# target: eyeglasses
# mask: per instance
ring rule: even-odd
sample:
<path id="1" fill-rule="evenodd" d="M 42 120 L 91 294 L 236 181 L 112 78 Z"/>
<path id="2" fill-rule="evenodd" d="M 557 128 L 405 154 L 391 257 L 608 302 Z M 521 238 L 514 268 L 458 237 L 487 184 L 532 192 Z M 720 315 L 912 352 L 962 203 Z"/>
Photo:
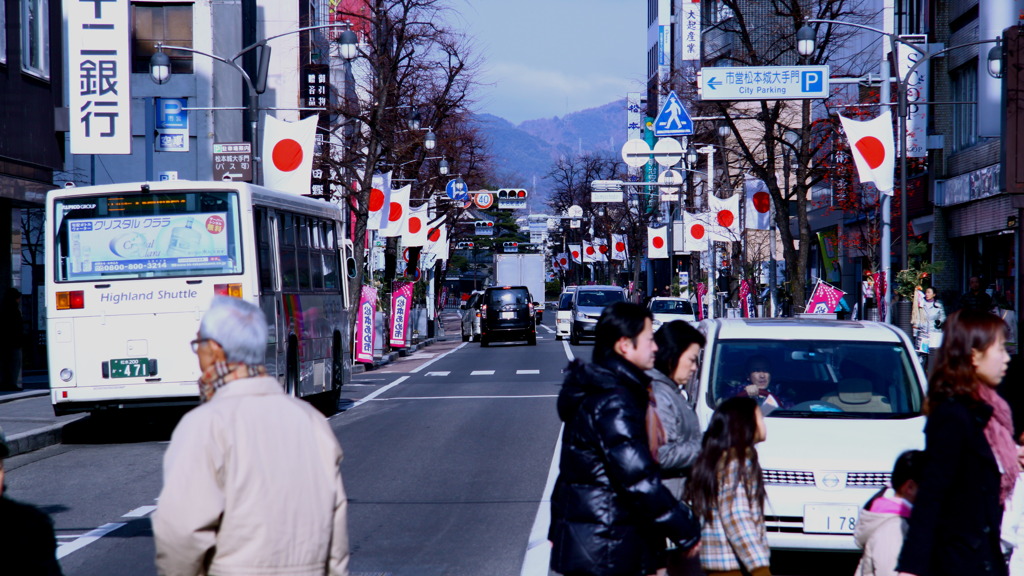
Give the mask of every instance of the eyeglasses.
<path id="1" fill-rule="evenodd" d="M 211 338 L 198 338 L 190 342 L 191 348 L 194 353 L 197 353 L 199 346 L 203 343 L 208 342 L 212 342 L 217 343 L 220 347 L 219 342 Z"/>

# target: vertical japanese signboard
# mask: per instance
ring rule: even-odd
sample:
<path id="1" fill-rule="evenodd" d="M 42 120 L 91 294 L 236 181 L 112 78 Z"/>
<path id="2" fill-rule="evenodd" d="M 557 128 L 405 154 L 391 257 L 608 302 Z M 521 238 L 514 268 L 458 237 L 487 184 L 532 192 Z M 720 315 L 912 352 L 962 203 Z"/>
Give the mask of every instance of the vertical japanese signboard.
<path id="1" fill-rule="evenodd" d="M 683 61 L 700 60 L 701 56 L 700 4 L 699 0 L 688 0 L 683 3 L 682 8 L 682 33 L 681 52 Z"/>
<path id="2" fill-rule="evenodd" d="M 71 152 L 75 154 L 131 154 L 131 128 L 129 40 L 129 0 L 64 0 L 63 4 L 68 26 L 68 58 L 71 129 Z"/>

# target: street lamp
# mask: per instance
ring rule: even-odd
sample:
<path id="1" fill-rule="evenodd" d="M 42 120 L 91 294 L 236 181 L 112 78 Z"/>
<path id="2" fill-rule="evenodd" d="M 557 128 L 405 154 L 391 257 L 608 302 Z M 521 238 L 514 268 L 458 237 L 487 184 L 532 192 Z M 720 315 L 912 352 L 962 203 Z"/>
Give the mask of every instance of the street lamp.
<path id="1" fill-rule="evenodd" d="M 259 94 L 265 92 L 271 52 L 271 48 L 267 43 L 272 40 L 285 36 L 313 30 L 343 27 L 349 27 L 348 23 L 338 23 L 305 27 L 275 35 L 246 46 L 233 56 L 228 58 L 209 53 L 189 47 L 171 45 L 160 43 L 155 44 L 156 51 L 151 57 L 149 65 L 150 78 L 159 86 L 170 81 L 172 73 L 169 57 L 162 51 L 166 50 L 177 50 L 202 55 L 226 64 L 240 73 L 246 85 L 249 97 L 248 110 L 250 118 L 250 132 L 252 147 L 254 152 L 253 159 L 254 169 L 261 162 L 258 151 L 259 107 L 258 102 Z M 338 38 L 342 56 L 348 61 L 356 55 L 357 47 L 357 37 L 350 29 L 346 29 Z M 248 73 L 237 61 L 247 53 L 259 47 L 259 61 L 255 83 Z"/>
<path id="2" fill-rule="evenodd" d="M 429 151 L 434 149 L 436 146 L 436 136 L 433 131 L 428 129 L 428 131 L 424 139 L 424 148 Z"/>
<path id="3" fill-rule="evenodd" d="M 438 167 L 439 174 L 443 176 L 447 175 L 449 172 L 449 164 L 446 159 L 442 159 Z"/>
<path id="4" fill-rule="evenodd" d="M 920 56 L 902 77 L 896 76 L 898 128 L 900 143 L 901 259 L 901 269 L 906 269 L 908 264 L 907 241 L 907 157 L 907 119 L 909 114 L 908 97 L 910 81 L 919 67 L 932 58 L 960 48 L 996 43 L 988 56 L 988 71 L 995 78 L 1001 77 L 1002 67 L 1001 38 L 989 39 L 970 42 L 949 47 L 932 52 L 923 52 L 919 47 L 896 34 L 861 24 L 834 20 L 810 19 L 808 23 L 850 26 L 878 34 L 889 40 L 891 53 L 897 54 L 898 44 L 903 45 L 918 52 Z M 882 243 L 882 264 L 886 282 L 893 287 L 889 236 L 890 232 L 891 196 L 882 193 L 883 232 Z M 797 49 L 801 56 L 809 56 L 816 51 L 816 31 L 806 24 L 797 33 Z M 881 104 L 887 106 L 891 105 L 888 90 L 890 80 L 888 60 L 883 57 L 881 68 Z M 885 313 L 887 322 L 891 308 L 892 288 L 886 291 Z"/>

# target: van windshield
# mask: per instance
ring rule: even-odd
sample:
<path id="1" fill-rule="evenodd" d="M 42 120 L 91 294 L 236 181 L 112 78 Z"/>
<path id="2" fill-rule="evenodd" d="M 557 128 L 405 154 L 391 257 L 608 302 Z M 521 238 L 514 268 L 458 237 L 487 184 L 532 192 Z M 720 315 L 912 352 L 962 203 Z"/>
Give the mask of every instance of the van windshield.
<path id="1" fill-rule="evenodd" d="M 527 305 L 530 301 L 529 294 L 526 289 L 502 289 L 500 290 L 492 290 L 489 295 L 487 304 L 492 307 L 498 307 L 506 305 Z"/>
<path id="2" fill-rule="evenodd" d="M 836 341 L 804 341 L 724 340 L 717 343 L 711 355 L 710 377 L 704 400 L 713 408 L 729 397 L 756 393 L 766 416 L 778 417 L 863 418 L 906 418 L 918 416 L 922 413 L 923 394 L 912 359 L 903 346 L 891 343 Z"/>
<path id="3" fill-rule="evenodd" d="M 558 310 L 570 310 L 572 303 L 572 298 L 574 293 L 570 292 L 566 292 L 561 295 L 558 306 Z"/>
<path id="4" fill-rule="evenodd" d="M 591 290 L 579 291 L 577 295 L 577 305 L 581 307 L 603 307 L 618 302 L 624 301 L 624 293 L 620 290 L 609 290 L 605 291 Z"/>
<path id="5" fill-rule="evenodd" d="M 674 314 L 693 314 L 693 310 L 690 302 L 682 300 L 654 300 L 651 304 L 651 313 Z"/>

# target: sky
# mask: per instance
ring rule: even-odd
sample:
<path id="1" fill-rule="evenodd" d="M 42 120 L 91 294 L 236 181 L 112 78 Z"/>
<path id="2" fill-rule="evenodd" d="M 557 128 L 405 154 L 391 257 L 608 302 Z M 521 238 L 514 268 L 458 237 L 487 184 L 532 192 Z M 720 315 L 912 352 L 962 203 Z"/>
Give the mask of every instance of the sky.
<path id="1" fill-rule="evenodd" d="M 515 124 L 532 119 L 549 118 L 603 105 L 624 98 L 627 92 L 645 91 L 646 59 L 646 3 L 626 0 L 451 0 L 448 21 L 472 39 L 474 53 L 482 62 L 478 78 L 481 85 L 475 95 L 475 111 L 501 117 Z"/>

